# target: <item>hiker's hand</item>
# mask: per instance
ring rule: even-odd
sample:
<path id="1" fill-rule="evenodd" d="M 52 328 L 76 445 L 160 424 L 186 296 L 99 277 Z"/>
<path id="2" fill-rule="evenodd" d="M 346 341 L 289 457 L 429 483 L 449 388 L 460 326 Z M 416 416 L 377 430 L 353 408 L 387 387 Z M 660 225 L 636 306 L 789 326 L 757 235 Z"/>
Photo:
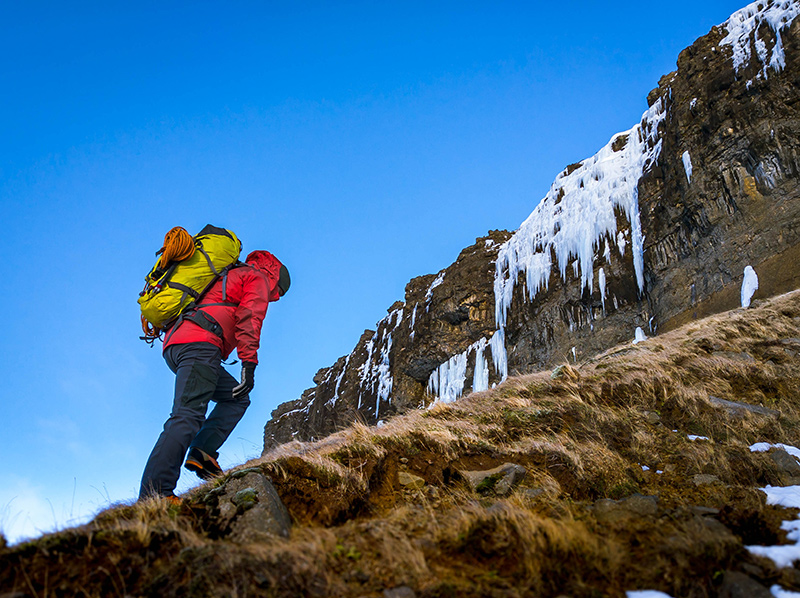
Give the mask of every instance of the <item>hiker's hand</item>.
<path id="1" fill-rule="evenodd" d="M 241 383 L 232 389 L 233 398 L 238 399 L 246 396 L 251 392 L 254 387 L 254 374 L 257 364 L 250 362 L 242 362 L 241 379 Z"/>

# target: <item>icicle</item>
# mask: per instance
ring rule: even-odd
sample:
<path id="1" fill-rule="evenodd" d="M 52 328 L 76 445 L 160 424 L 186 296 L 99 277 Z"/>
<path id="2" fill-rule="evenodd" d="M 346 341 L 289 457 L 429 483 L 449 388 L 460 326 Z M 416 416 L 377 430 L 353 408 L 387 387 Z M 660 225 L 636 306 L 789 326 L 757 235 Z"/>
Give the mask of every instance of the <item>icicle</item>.
<path id="1" fill-rule="evenodd" d="M 606 286 L 606 279 L 605 275 L 604 268 L 600 268 L 598 274 L 598 281 L 600 290 L 603 313 L 605 316 L 605 308 Z"/>
<path id="2" fill-rule="evenodd" d="M 495 370 L 500 377 L 502 381 L 506 380 L 508 375 L 507 367 L 507 354 L 505 344 L 505 329 L 499 329 L 494 334 L 489 341 Z"/>
<path id="3" fill-rule="evenodd" d="M 478 342 L 473 345 L 476 351 L 475 366 L 472 388 L 472 392 L 480 392 L 488 389 L 489 375 L 489 370 L 488 363 L 484 354 L 485 349 L 488 343 L 486 338 L 481 338 Z"/>
<path id="4" fill-rule="evenodd" d="M 688 151 L 684 151 L 682 155 L 682 159 L 684 167 L 688 182 L 691 183 L 692 169 L 692 164 L 690 155 Z"/>

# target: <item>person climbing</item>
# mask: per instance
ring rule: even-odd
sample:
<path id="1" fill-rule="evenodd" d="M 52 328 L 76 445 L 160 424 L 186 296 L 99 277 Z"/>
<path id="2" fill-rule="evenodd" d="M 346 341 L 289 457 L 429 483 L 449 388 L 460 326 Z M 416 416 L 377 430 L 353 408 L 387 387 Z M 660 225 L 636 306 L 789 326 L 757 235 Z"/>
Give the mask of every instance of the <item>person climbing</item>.
<path id="1" fill-rule="evenodd" d="M 277 300 L 286 293 L 290 284 L 288 269 L 268 251 L 252 251 L 243 263 L 237 261 L 200 296 L 197 304 L 178 318 L 165 332 L 163 355 L 167 364 L 176 377 L 172 410 L 145 466 L 141 482 L 139 499 L 159 496 L 179 501 L 174 492 L 180 472 L 181 463 L 186 455 L 184 467 L 207 481 L 223 473 L 217 461 L 218 451 L 243 416 L 250 403 L 249 395 L 254 387 L 261 328 L 269 303 Z M 228 358 L 235 347 L 241 364 L 241 379 L 237 380 L 222 367 L 222 361 Z M 209 402 L 216 403 L 209 416 L 205 417 Z"/>

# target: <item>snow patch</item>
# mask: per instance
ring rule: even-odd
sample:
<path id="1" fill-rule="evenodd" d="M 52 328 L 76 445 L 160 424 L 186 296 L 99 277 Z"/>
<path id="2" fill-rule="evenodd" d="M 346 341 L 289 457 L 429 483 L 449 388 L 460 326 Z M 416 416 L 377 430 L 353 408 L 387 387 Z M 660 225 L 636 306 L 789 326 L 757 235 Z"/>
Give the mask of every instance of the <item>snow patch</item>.
<path id="1" fill-rule="evenodd" d="M 686 437 L 691 441 L 710 441 L 710 438 L 706 437 L 707 436 L 691 435 L 691 434 Z"/>
<path id="2" fill-rule="evenodd" d="M 626 598 L 672 598 L 670 595 L 659 591 L 651 590 L 641 590 L 637 591 L 626 591 Z"/>
<path id="3" fill-rule="evenodd" d="M 752 267 L 749 265 L 744 268 L 744 277 L 741 289 L 741 306 L 744 308 L 749 308 L 753 294 L 759 288 L 759 284 L 757 275 Z"/>
<path id="4" fill-rule="evenodd" d="M 796 447 L 780 443 L 771 444 L 763 442 L 753 444 L 749 447 L 751 452 L 766 452 L 773 448 L 782 449 L 800 461 L 800 449 L 796 448 Z"/>
<path id="5" fill-rule="evenodd" d="M 780 568 L 791 566 L 794 561 L 800 559 L 800 519 L 782 522 L 781 528 L 788 532 L 786 538 L 796 543 L 792 545 L 766 546 L 746 546 L 747 550 L 754 554 L 770 558 Z M 774 487 L 770 485 L 760 489 L 767 495 L 767 504 L 781 506 L 787 508 L 800 508 L 800 486 Z"/>

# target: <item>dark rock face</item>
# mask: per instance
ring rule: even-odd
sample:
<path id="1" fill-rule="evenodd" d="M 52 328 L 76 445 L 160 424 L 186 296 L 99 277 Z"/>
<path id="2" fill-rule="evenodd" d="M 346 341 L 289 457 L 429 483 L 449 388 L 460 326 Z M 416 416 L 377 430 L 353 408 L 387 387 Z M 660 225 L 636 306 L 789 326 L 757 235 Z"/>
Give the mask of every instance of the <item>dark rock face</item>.
<path id="1" fill-rule="evenodd" d="M 493 231 L 461 252 L 456 262 L 438 274 L 414 278 L 406 285 L 404 302 L 397 302 L 389 308 L 387 316 L 377 324 L 376 330 L 364 332 L 350 355 L 340 358 L 333 366 L 319 370 L 313 379 L 317 386 L 304 392 L 300 399 L 280 405 L 267 425 L 265 438 L 267 447 L 296 438 L 302 440 L 321 437 L 358 420 L 374 424 L 393 414 L 424 405 L 427 384 L 432 372 L 453 355 L 462 352 L 474 342 L 494 332 L 494 262 L 499 246 L 511 235 L 504 231 Z"/>
<path id="2" fill-rule="evenodd" d="M 511 375 L 583 360 L 633 337 L 638 326 L 649 336 L 716 312 L 738 307 L 744 267 L 750 264 L 760 277 L 756 299 L 798 288 L 800 278 L 800 17 L 792 22 L 794 12 L 766 2 L 746 8 L 680 53 L 677 71 L 663 77 L 648 97 L 649 110 L 631 131 L 615 136 L 596 156 L 568 167 L 557 177 L 548 195 L 515 234 L 496 230 L 462 251 L 455 263 L 438 274 L 415 278 L 407 285 L 404 301 L 395 303 L 373 331 L 365 331 L 352 353 L 316 374 L 313 388 L 275 410 L 265 429 L 265 449 L 289 440 L 318 438 L 358 420 L 374 424 L 395 413 L 483 389 Z M 780 10 L 786 14 L 776 32 L 764 17 Z"/>

